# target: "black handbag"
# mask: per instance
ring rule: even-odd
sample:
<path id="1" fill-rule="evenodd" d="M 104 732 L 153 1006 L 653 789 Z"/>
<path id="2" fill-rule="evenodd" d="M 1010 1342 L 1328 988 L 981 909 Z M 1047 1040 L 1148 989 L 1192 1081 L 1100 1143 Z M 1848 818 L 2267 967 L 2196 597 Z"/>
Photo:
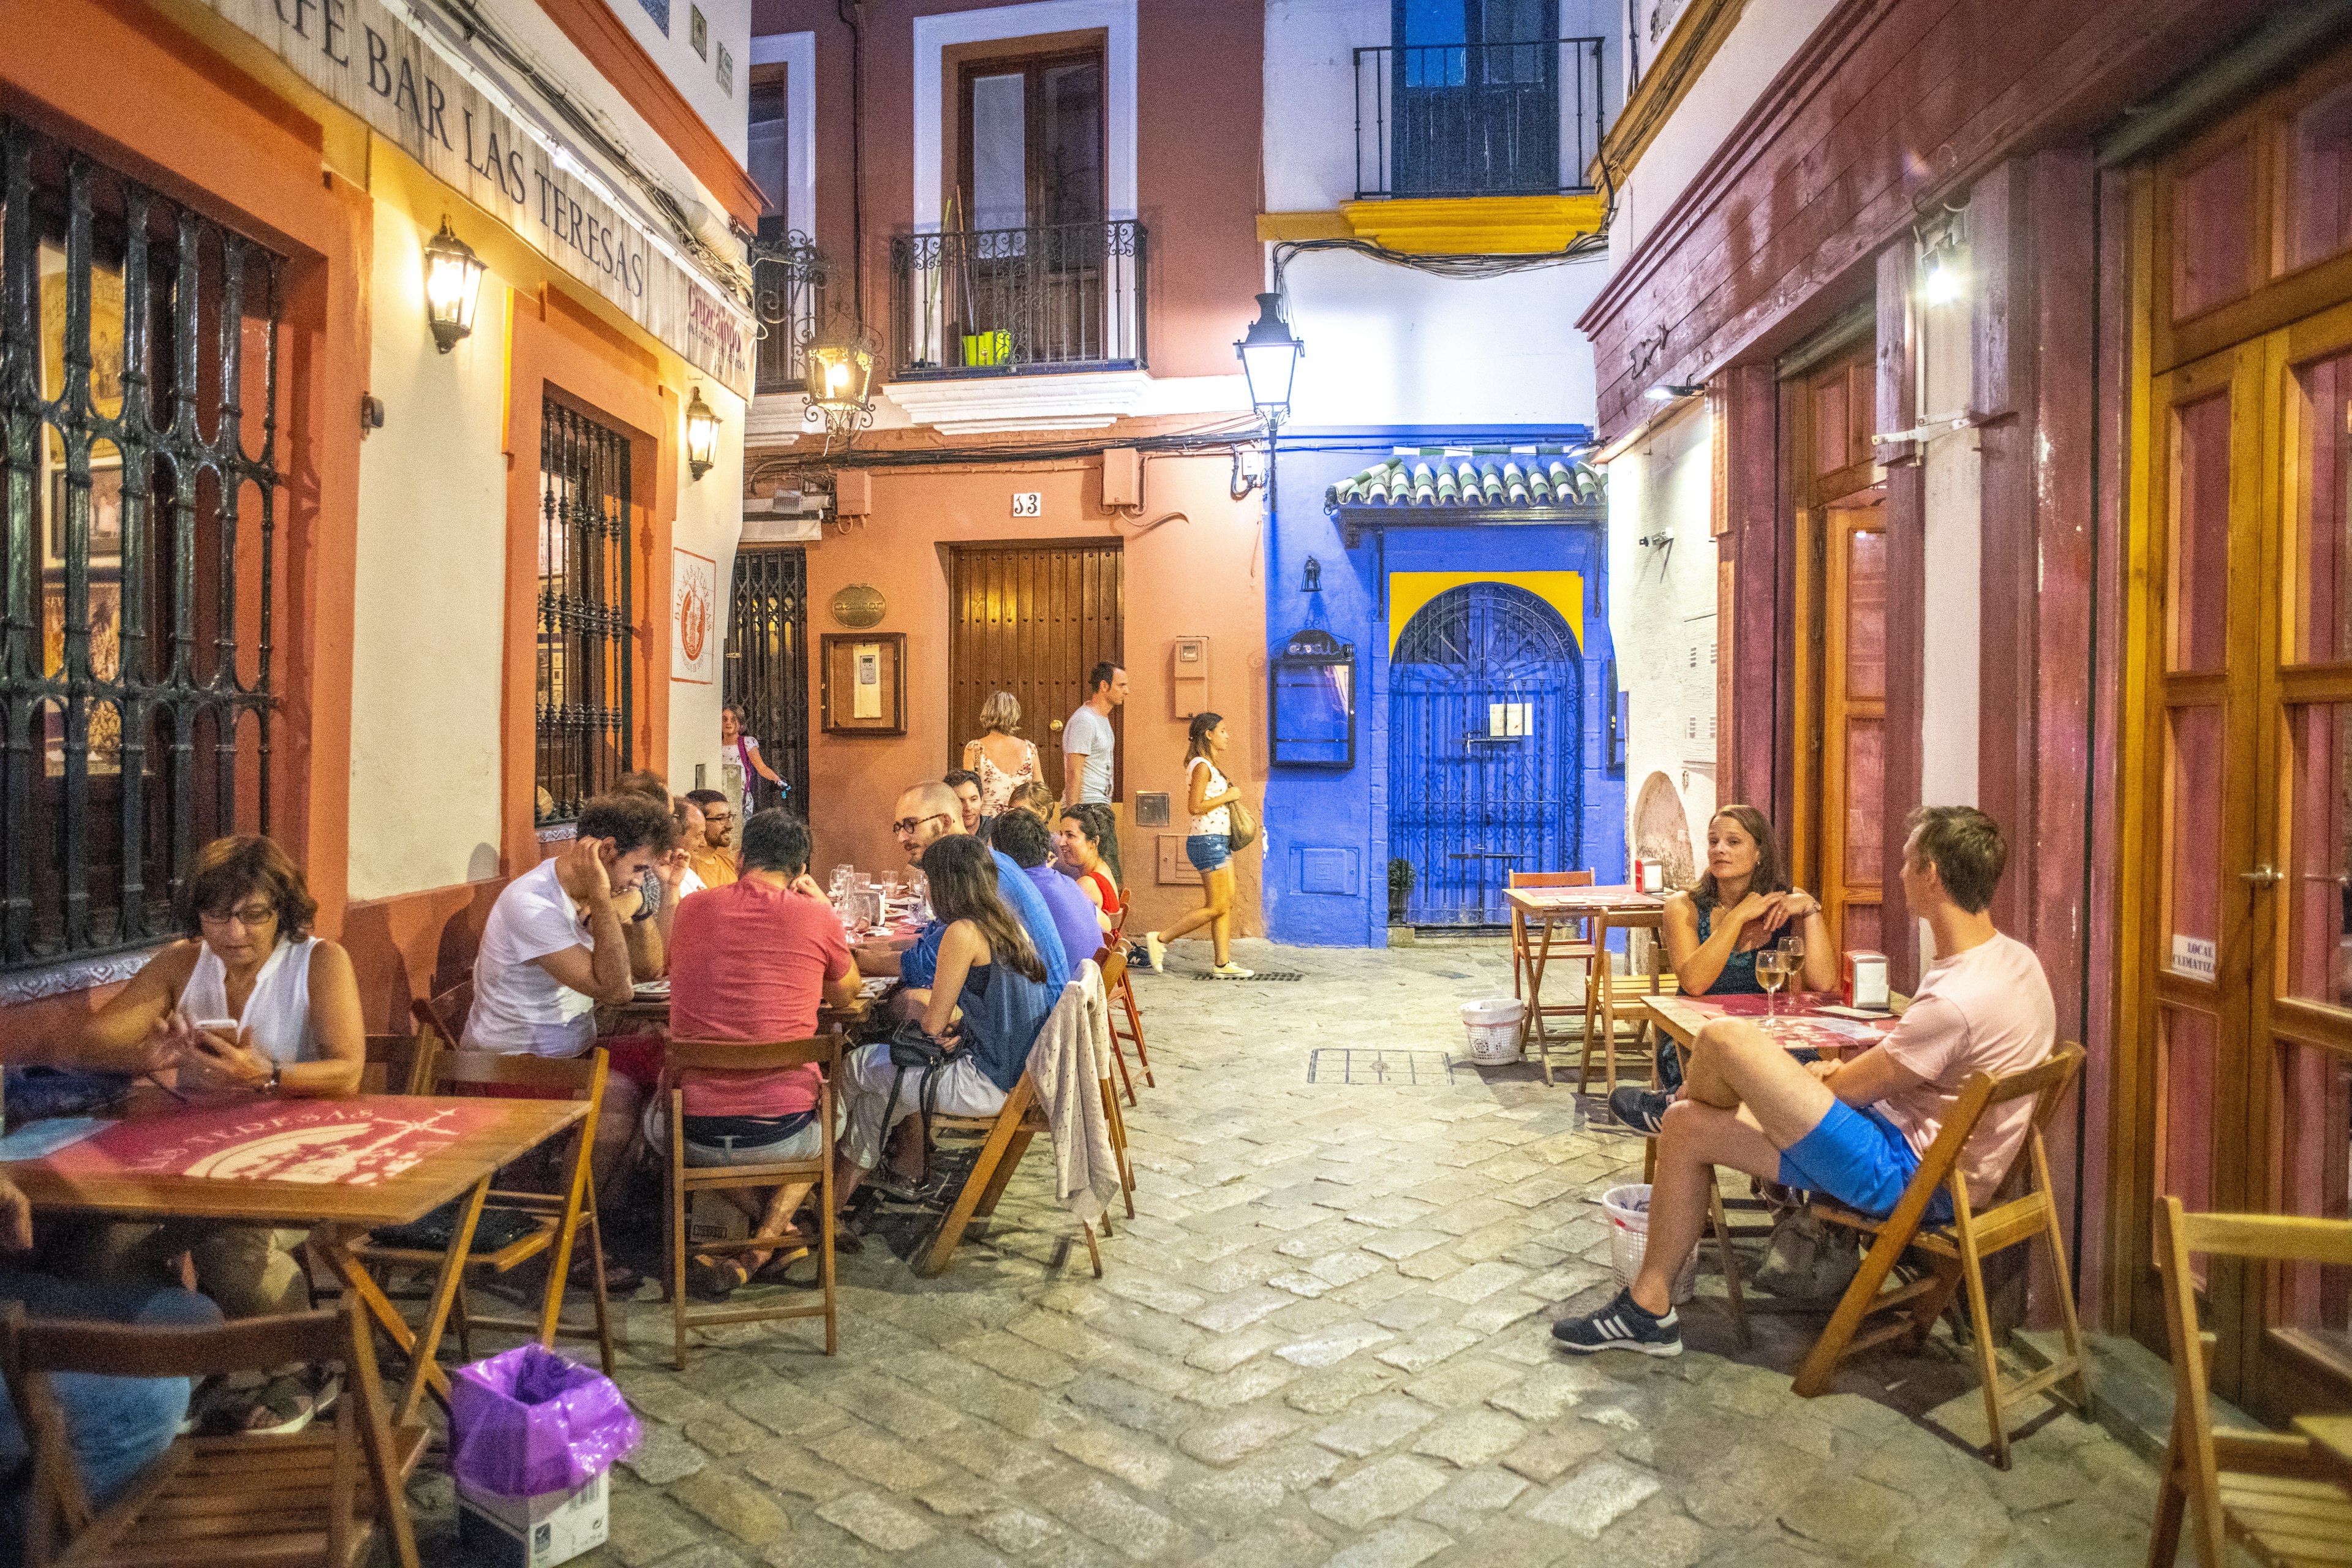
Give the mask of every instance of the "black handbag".
<path id="1" fill-rule="evenodd" d="M 935 1111 L 937 1078 L 952 1058 L 951 1051 L 925 1029 L 919 1018 L 901 1021 L 887 1037 L 894 1076 L 881 1126 L 885 1140 L 894 1125 L 895 1107 L 906 1077 L 909 1071 L 919 1071 L 918 1103 L 923 1119 L 926 1174 L 931 1151 L 930 1122 Z"/>

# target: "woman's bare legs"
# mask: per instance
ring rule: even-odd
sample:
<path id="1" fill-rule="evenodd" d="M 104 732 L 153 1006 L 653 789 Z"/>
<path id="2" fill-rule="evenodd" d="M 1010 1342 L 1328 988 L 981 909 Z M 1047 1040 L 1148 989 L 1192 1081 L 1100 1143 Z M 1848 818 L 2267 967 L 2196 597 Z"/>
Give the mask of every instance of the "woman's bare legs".
<path id="1" fill-rule="evenodd" d="M 1164 943 L 1170 943 L 1205 926 L 1209 929 L 1217 964 L 1229 963 L 1230 914 L 1234 881 L 1231 859 L 1223 865 L 1202 875 L 1206 900 L 1204 905 L 1158 933 Z"/>

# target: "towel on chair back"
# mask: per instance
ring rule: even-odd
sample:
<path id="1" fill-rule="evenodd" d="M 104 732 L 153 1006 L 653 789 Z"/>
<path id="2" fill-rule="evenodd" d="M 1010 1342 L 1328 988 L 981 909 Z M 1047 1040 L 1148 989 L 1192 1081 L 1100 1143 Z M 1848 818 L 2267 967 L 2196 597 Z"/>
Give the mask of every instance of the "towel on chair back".
<path id="1" fill-rule="evenodd" d="M 1121 1187 L 1100 1086 L 1109 1068 L 1111 1046 L 1108 1022 L 1108 1002 L 1098 967 L 1089 959 L 1073 974 L 1033 1045 L 1026 1068 L 1051 1131 L 1057 1199 L 1087 1225 L 1098 1221 Z"/>

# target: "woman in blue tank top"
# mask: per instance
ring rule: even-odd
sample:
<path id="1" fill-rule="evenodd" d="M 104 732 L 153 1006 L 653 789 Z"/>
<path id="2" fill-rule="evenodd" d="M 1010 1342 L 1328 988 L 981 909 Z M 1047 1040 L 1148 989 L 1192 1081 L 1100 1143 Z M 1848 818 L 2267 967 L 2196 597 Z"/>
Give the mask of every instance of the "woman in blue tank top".
<path id="1" fill-rule="evenodd" d="M 1670 894 L 1664 905 L 1662 935 L 1681 994 L 1694 995 L 1756 994 L 1764 992 L 1755 974 L 1757 953 L 1787 935 L 1802 933 L 1806 947 L 1802 975 L 1791 977 L 1789 990 L 1827 991 L 1833 983 L 1837 961 L 1819 901 L 1790 885 L 1780 871 L 1770 824 L 1753 805 L 1735 804 L 1718 809 L 1706 825 L 1706 866 L 1692 889 Z M 1612 1097 L 1619 1121 L 1653 1131 L 1682 1076 L 1680 1059 L 1672 1041 L 1662 1037 L 1656 1060 L 1663 1092 L 1629 1088 Z"/>

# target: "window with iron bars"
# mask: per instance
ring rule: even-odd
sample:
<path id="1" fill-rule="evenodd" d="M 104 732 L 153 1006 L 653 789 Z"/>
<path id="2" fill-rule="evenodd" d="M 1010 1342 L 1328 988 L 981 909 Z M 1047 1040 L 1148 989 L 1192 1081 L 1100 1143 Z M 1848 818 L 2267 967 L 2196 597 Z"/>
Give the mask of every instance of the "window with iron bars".
<path id="1" fill-rule="evenodd" d="M 631 553 L 631 447 L 625 435 L 549 397 L 542 410 L 542 512 L 539 549 L 536 769 L 536 821 L 541 825 L 571 821 L 588 799 L 605 791 L 632 768 L 633 637 Z"/>
<path id="2" fill-rule="evenodd" d="M 273 627 L 285 587 L 277 582 L 278 344 L 283 259 L 257 243 L 21 122 L 0 116 L 0 971 L 135 950 L 173 935 L 172 900 L 201 845 L 218 835 L 269 828 Z"/>

